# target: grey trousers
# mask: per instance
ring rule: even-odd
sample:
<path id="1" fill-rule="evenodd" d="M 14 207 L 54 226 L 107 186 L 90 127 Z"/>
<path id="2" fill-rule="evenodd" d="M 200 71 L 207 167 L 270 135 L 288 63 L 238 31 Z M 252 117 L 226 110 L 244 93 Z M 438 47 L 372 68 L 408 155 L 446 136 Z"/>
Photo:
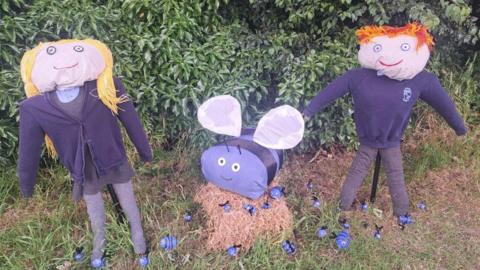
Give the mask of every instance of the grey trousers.
<path id="1" fill-rule="evenodd" d="M 348 174 L 341 191 L 340 206 L 342 210 L 347 210 L 351 209 L 353 202 L 360 187 L 364 179 L 367 175 L 372 162 L 376 157 L 377 151 L 380 151 L 385 172 L 387 176 L 387 182 L 391 196 L 393 205 L 393 212 L 395 216 L 405 215 L 409 209 L 409 200 L 405 185 L 402 158 L 400 146 L 391 148 L 373 148 L 363 145 L 361 145 L 353 161 Z"/>
<path id="2" fill-rule="evenodd" d="M 138 254 L 142 254 L 146 252 L 146 244 L 142 227 L 140 214 L 134 195 L 131 180 L 125 183 L 113 184 L 113 187 L 118 198 L 121 206 L 129 222 L 131 234 L 131 238 L 134 245 L 134 251 Z M 87 206 L 87 210 L 91 224 L 94 237 L 93 241 L 92 260 L 99 259 L 103 256 L 103 251 L 105 247 L 105 216 L 104 203 L 101 192 L 92 195 L 84 194 L 83 196 Z"/>

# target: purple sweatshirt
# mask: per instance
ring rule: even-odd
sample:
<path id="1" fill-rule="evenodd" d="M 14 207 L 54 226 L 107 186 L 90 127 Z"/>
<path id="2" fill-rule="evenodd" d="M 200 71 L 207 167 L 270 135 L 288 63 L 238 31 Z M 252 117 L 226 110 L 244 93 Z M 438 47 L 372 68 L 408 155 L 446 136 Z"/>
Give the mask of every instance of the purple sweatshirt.
<path id="1" fill-rule="evenodd" d="M 80 119 L 74 118 L 65 112 L 49 98 L 49 95 L 40 95 L 26 99 L 20 103 L 20 137 L 18 171 L 20 186 L 23 195 L 30 198 L 33 193 L 42 145 L 46 134 L 51 138 L 62 164 L 69 170 L 73 180 L 83 182 L 84 178 L 84 154 L 85 144 L 89 147 L 95 167 L 99 175 L 105 175 L 112 168 L 120 165 L 127 160 L 118 120 L 122 122 L 129 137 L 135 146 L 140 156 L 143 161 L 152 161 L 152 154 L 150 146 L 142 125 L 131 101 L 119 104 L 119 113 L 117 117 L 99 100 L 95 81 L 88 81 L 79 90 L 87 92 Z M 114 78 L 115 86 L 118 91 L 118 96 L 125 94 L 125 90 L 120 80 Z"/>
<path id="2" fill-rule="evenodd" d="M 388 148 L 398 146 L 409 120 L 412 109 L 418 99 L 422 99 L 434 108 L 447 122 L 455 131 L 458 136 L 467 133 L 463 120 L 457 111 L 453 102 L 444 89 L 435 75 L 426 71 L 422 71 L 413 78 L 409 80 L 398 81 L 382 75 L 378 76 L 376 71 L 371 69 L 359 68 L 347 72 L 333 81 L 312 100 L 303 112 L 305 116 L 310 117 L 321 110 L 331 102 L 347 93 L 352 93 L 354 105 L 354 118 L 356 126 L 357 135 L 361 144 L 375 148 Z"/>

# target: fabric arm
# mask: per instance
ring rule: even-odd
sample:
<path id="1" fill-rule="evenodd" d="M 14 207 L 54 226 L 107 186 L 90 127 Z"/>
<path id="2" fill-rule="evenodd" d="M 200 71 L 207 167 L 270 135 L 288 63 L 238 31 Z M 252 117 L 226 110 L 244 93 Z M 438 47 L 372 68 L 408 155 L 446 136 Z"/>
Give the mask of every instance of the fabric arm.
<path id="1" fill-rule="evenodd" d="M 32 115 L 22 106 L 20 106 L 20 117 L 19 140 L 19 158 L 17 170 L 19 179 L 20 188 L 24 197 L 32 197 L 34 191 L 34 187 L 36 182 L 36 178 L 43 141 L 45 136 L 44 132 Z"/>
<path id="2" fill-rule="evenodd" d="M 351 71 L 350 71 L 332 81 L 328 86 L 321 91 L 313 98 L 305 109 L 302 113 L 305 117 L 309 118 L 321 110 L 330 103 L 348 93 L 350 89 Z"/>
<path id="3" fill-rule="evenodd" d="M 454 129 L 457 135 L 462 135 L 466 134 L 467 130 L 465 126 L 464 122 L 461 116 L 457 110 L 453 101 L 446 91 L 441 85 L 439 79 L 435 76 L 431 82 L 429 87 L 423 90 L 420 96 L 420 98 L 435 109 L 446 121 L 452 129 Z"/>
<path id="4" fill-rule="evenodd" d="M 153 157 L 151 148 L 146 134 L 139 117 L 133 105 L 132 101 L 129 99 L 124 102 L 119 104 L 118 117 L 124 126 L 130 139 L 134 145 L 137 150 L 142 161 L 147 162 L 152 161 Z M 114 78 L 115 86 L 117 90 L 117 96 L 127 95 L 124 86 L 118 78 Z"/>

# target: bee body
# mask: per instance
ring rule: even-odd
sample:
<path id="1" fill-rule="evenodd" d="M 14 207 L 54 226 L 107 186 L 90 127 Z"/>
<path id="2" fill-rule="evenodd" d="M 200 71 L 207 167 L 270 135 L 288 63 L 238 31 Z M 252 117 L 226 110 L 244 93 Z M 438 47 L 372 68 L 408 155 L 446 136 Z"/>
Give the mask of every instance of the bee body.
<path id="1" fill-rule="evenodd" d="M 73 254 L 74 261 L 78 262 L 82 260 L 84 256 L 83 248 L 82 247 L 78 247 L 75 249 L 74 256 Z"/>
<path id="2" fill-rule="evenodd" d="M 234 245 L 230 247 L 226 251 L 228 255 L 233 257 L 236 256 L 237 256 L 239 247 L 241 247 L 241 245 Z"/>
<path id="3" fill-rule="evenodd" d="M 286 240 L 282 242 L 282 249 L 289 255 L 293 255 L 296 251 L 296 247 L 293 243 L 288 240 Z"/>
<path id="4" fill-rule="evenodd" d="M 254 200 L 263 195 L 282 166 L 283 158 L 283 150 L 293 148 L 302 140 L 305 126 L 304 119 L 298 110 L 288 105 L 282 105 L 270 110 L 260 119 L 255 128 L 242 128 L 242 118 L 240 101 L 229 95 L 223 95 L 210 98 L 201 104 L 197 111 L 197 117 L 200 124 L 205 128 L 217 134 L 232 136 L 228 139 L 209 148 L 201 154 L 201 170 L 206 180 L 221 188 Z"/>
<path id="5" fill-rule="evenodd" d="M 177 239 L 173 236 L 168 235 L 166 236 L 160 240 L 160 248 L 161 248 L 165 250 L 173 250 L 177 245 Z"/>
<path id="6" fill-rule="evenodd" d="M 319 208 L 321 206 L 321 202 L 318 198 L 314 196 L 313 198 L 312 196 L 312 206 L 315 208 Z"/>
<path id="7" fill-rule="evenodd" d="M 205 178 L 210 182 L 222 188 L 255 200 L 262 195 L 268 188 L 268 186 L 277 174 L 282 165 L 283 159 L 283 150 L 279 150 L 269 149 L 254 142 L 252 134 L 254 130 L 250 129 L 243 129 L 243 134 L 239 137 L 231 139 L 213 146 L 204 151 L 201 158 L 202 172 Z"/>
<path id="8" fill-rule="evenodd" d="M 417 205 L 419 209 L 424 210 L 426 210 L 426 205 L 424 201 L 421 202 Z"/>
<path id="9" fill-rule="evenodd" d="M 368 204 L 364 201 L 362 202 L 361 202 L 360 206 L 360 210 L 364 212 L 367 212 L 368 210 Z"/>
<path id="10" fill-rule="evenodd" d="M 272 188 L 269 193 L 270 197 L 274 199 L 278 199 L 284 196 L 284 188 L 280 186 L 276 186 Z"/>
<path id="11" fill-rule="evenodd" d="M 325 226 L 323 226 L 317 230 L 317 235 L 319 238 L 323 238 L 327 236 L 328 232 L 327 231 L 327 227 Z"/>
<path id="12" fill-rule="evenodd" d="M 256 207 L 250 204 L 246 204 L 245 206 L 244 204 L 244 209 L 247 210 L 248 213 L 253 216 L 256 212 Z"/>
<path id="13" fill-rule="evenodd" d="M 335 239 L 336 244 L 339 249 L 346 249 L 349 247 L 350 241 L 350 236 L 348 232 L 349 231 L 344 230 L 337 234 L 337 235 Z"/>

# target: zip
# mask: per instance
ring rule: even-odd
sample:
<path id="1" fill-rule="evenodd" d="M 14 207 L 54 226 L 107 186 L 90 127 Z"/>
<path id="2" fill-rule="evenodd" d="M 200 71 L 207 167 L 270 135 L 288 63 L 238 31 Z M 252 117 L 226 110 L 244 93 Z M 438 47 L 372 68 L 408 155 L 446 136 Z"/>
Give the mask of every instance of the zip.
<path id="1" fill-rule="evenodd" d="M 81 148 L 82 148 L 82 180 L 82 187 L 85 180 L 85 148 L 83 144 L 82 144 Z M 81 139 L 82 143 L 84 141 L 83 128 L 83 122 L 80 127 L 81 137 Z"/>
<path id="2" fill-rule="evenodd" d="M 89 149 L 92 160 L 92 162 L 98 175 L 100 176 L 99 170 L 95 159 L 95 155 L 93 151 L 92 150 L 91 144 L 90 143 L 88 139 L 86 143 Z M 85 167 L 85 163 L 84 161 L 84 165 Z"/>

